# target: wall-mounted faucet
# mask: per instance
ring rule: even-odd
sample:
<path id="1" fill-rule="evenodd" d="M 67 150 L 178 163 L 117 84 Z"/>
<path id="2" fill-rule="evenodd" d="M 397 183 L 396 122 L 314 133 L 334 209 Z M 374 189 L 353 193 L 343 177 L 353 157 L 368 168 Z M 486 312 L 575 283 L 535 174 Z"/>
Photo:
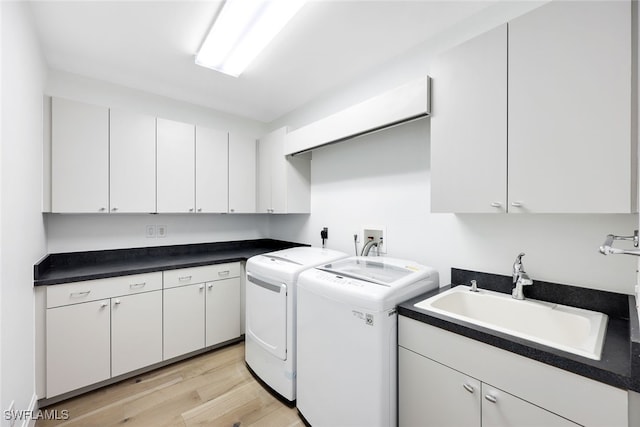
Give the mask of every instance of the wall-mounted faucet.
<path id="1" fill-rule="evenodd" d="M 523 286 L 528 286 L 533 284 L 533 282 L 525 271 L 522 262 L 522 257 L 526 254 L 520 253 L 517 257 L 513 265 L 513 269 L 512 273 L 513 283 L 515 286 L 512 292 L 512 297 L 519 300 L 524 300 L 523 290 Z"/>
<path id="2" fill-rule="evenodd" d="M 372 247 L 377 247 L 378 243 L 372 238 L 374 237 L 370 237 L 366 244 L 364 246 L 362 250 L 360 255 L 363 256 L 368 256 L 370 251 Z"/>

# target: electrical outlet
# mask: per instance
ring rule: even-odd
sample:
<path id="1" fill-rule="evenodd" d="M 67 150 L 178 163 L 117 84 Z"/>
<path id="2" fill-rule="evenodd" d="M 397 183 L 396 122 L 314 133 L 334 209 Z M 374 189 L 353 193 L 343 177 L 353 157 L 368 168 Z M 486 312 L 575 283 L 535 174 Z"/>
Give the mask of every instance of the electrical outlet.
<path id="1" fill-rule="evenodd" d="M 154 225 L 146 225 L 146 237 L 149 238 L 155 238 L 156 236 L 156 226 Z"/>
<path id="2" fill-rule="evenodd" d="M 166 237 L 167 233 L 167 226 L 165 225 L 158 225 L 157 228 L 157 235 L 159 238 L 163 238 Z"/>

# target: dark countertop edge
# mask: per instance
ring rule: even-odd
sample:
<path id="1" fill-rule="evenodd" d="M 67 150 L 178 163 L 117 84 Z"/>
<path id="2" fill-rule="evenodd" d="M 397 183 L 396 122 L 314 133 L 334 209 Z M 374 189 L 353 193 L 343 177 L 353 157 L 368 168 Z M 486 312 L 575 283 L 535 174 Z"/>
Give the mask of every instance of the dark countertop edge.
<path id="1" fill-rule="evenodd" d="M 638 318 L 637 301 L 635 296 L 631 295 L 628 297 L 629 303 L 630 343 L 631 375 L 630 381 L 631 381 L 630 389 L 637 392 L 640 392 L 640 319 Z"/>
<path id="2" fill-rule="evenodd" d="M 310 245 L 271 239 L 257 239 L 252 240 L 165 246 L 146 248 L 137 248 L 50 254 L 41 259 L 34 267 L 34 286 L 44 286 L 130 275 L 232 262 L 244 261 L 255 255 L 288 248 Z M 83 260 L 90 264 L 89 268 L 82 266 Z M 102 263 L 100 256 L 106 254 Z M 166 259 L 157 259 L 164 255 Z M 154 254 L 149 256 L 149 249 Z"/>
<path id="3" fill-rule="evenodd" d="M 628 319 L 610 319 L 603 349 L 603 354 L 612 352 L 626 359 L 625 366 L 616 368 L 612 364 L 603 360 L 597 361 L 588 359 L 495 331 L 442 315 L 425 311 L 413 305 L 418 302 L 447 290 L 456 285 L 449 285 L 428 292 L 404 302 L 398 306 L 398 314 L 466 337 L 576 374 L 588 378 L 607 384 L 620 389 L 640 392 L 640 379 L 636 376 L 640 371 L 632 371 L 630 353 L 634 347 L 632 342 L 627 349 L 620 348 L 620 340 L 613 337 L 616 332 L 610 326 L 614 325 L 618 328 L 623 324 L 628 326 Z M 640 340 L 636 350 L 640 352 Z"/>

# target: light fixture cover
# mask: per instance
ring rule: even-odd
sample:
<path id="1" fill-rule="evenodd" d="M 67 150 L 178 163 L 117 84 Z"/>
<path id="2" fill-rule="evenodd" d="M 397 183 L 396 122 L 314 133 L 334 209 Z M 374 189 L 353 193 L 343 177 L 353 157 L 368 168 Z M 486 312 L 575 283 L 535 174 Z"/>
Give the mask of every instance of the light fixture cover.
<path id="1" fill-rule="evenodd" d="M 227 0 L 197 54 L 195 60 L 196 64 L 213 69 L 232 76 L 238 77 L 250 63 L 282 29 L 301 8 L 307 0 Z"/>

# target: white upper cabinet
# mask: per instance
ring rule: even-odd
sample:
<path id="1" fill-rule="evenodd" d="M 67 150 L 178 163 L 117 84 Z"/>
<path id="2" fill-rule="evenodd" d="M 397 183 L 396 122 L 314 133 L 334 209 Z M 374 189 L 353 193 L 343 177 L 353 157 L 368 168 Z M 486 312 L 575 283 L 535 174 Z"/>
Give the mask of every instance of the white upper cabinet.
<path id="1" fill-rule="evenodd" d="M 110 212 L 138 213 L 150 213 L 156 211 L 156 117 L 115 109 L 110 109 L 110 186 Z"/>
<path id="2" fill-rule="evenodd" d="M 201 213 L 226 213 L 228 209 L 228 136 L 227 132 L 196 126 L 196 151 L 195 156 L 196 166 L 196 212 Z"/>
<path id="3" fill-rule="evenodd" d="M 629 1 L 551 2 L 509 23 L 509 153 L 509 212 L 564 212 L 625 213 L 635 211 L 635 146 L 631 142 L 632 65 L 631 60 L 631 6 Z"/>
<path id="4" fill-rule="evenodd" d="M 447 52 L 434 64 L 432 88 L 434 100 L 432 112 L 432 212 L 587 213 L 627 213 L 636 211 L 636 144 L 632 135 L 632 104 L 635 95 L 632 89 L 631 8 L 628 1 L 610 2 L 551 2 Z"/>
<path id="5" fill-rule="evenodd" d="M 256 213 L 256 142 L 255 138 L 245 135 L 237 133 L 229 133 L 229 213 Z"/>
<path id="6" fill-rule="evenodd" d="M 453 49 L 438 58 L 431 72 L 433 104 L 431 120 L 431 178 L 432 182 L 431 207 L 432 212 L 506 212 L 507 168 L 507 28 L 505 24 Z"/>
<path id="7" fill-rule="evenodd" d="M 53 212 L 86 213 L 97 212 L 107 212 L 109 205 L 109 108 L 96 106 L 59 98 L 52 98 L 52 180 L 51 184 Z"/>
<path id="8" fill-rule="evenodd" d="M 258 212 L 275 213 L 308 213 L 310 209 L 310 153 L 293 156 L 285 156 L 285 140 L 287 132 L 286 128 L 281 128 L 261 138 L 258 142 Z"/>
<path id="9" fill-rule="evenodd" d="M 186 213 L 195 211 L 195 125 L 158 118 L 157 123 L 157 213 Z"/>

